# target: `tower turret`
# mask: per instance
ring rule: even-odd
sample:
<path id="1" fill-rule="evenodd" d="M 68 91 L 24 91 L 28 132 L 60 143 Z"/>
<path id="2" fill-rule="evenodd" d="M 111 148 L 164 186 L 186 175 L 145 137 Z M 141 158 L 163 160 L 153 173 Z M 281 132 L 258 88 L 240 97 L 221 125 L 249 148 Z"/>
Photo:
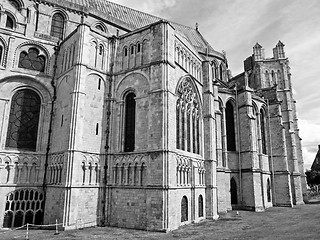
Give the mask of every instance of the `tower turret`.
<path id="1" fill-rule="evenodd" d="M 284 46 L 285 46 L 279 39 L 279 41 L 275 47 L 274 49 L 273 47 L 273 55 L 274 59 L 278 59 L 285 58 Z"/>
<path id="2" fill-rule="evenodd" d="M 264 50 L 260 44 L 258 43 L 257 42 L 253 48 L 253 53 L 254 59 L 255 61 L 259 60 L 263 60 L 265 58 L 264 54 Z"/>

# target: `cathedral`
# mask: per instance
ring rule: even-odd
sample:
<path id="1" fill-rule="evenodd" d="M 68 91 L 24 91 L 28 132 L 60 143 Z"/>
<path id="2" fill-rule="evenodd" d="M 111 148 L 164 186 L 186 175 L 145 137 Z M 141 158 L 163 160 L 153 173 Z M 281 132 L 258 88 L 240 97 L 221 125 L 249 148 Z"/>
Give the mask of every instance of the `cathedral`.
<path id="1" fill-rule="evenodd" d="M 261 211 L 271 207 L 303 204 L 306 191 L 301 142 L 291 80 L 290 67 L 281 40 L 274 46 L 272 57 L 265 57 L 263 47 L 257 43 L 244 61 L 244 72 L 232 77 L 225 53 L 217 51 L 205 40 L 197 27 L 193 28 L 163 19 L 104 0 L 2 0 L 0 4 L 0 228 L 17 228 L 27 223 L 40 224 L 61 223 L 65 229 L 75 228 L 79 222 L 92 226 L 110 226 L 158 231 L 170 231 L 182 225 L 209 219 L 217 219 L 219 215 L 233 209 Z"/>

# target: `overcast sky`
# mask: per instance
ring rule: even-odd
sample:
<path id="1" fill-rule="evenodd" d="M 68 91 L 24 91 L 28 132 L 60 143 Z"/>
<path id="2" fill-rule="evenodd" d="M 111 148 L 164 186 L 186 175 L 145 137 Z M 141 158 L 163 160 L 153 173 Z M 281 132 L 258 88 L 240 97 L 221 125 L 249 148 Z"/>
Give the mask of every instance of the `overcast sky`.
<path id="1" fill-rule="evenodd" d="M 320 143 L 320 0 L 199 0 L 110 0 L 116 3 L 123 5 L 172 21 L 192 27 L 198 22 L 200 32 L 215 50 L 226 51 L 230 70 L 234 76 L 243 71 L 243 60 L 252 54 L 252 48 L 256 42 L 263 46 L 266 57 L 272 57 L 272 49 L 280 39 L 285 45 L 285 52 L 290 62 L 294 95 L 297 105 L 299 121 L 300 136 L 302 140 L 305 168 L 309 169 L 314 159 Z"/>

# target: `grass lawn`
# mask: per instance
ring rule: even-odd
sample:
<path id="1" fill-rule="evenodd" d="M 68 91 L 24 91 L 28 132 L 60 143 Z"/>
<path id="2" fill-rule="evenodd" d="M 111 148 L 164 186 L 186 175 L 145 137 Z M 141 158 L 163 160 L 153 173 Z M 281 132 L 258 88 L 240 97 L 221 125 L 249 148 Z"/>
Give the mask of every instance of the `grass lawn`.
<path id="1" fill-rule="evenodd" d="M 320 239 L 320 200 L 313 200 L 309 204 L 298 206 L 291 208 L 275 207 L 268 209 L 264 212 L 258 212 L 240 211 L 238 216 L 235 210 L 219 217 L 221 218 L 217 221 L 205 220 L 197 224 L 192 224 L 181 227 L 177 230 L 167 233 L 151 232 L 136 230 L 106 227 L 87 228 L 83 230 L 73 230 L 60 232 L 60 235 L 54 235 L 54 230 L 31 230 L 29 236 L 29 240 L 74 239 L 128 239 L 132 240 L 137 239 L 197 239 L 274 239 Z M 6 232 L 0 230 L 0 239 L 25 239 L 26 230 L 21 230 Z"/>

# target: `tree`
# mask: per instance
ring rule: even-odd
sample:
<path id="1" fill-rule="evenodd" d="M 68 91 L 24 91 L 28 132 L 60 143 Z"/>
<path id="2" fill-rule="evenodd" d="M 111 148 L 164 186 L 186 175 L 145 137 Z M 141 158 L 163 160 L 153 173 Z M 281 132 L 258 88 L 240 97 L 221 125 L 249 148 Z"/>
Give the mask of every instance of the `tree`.
<path id="1" fill-rule="evenodd" d="M 307 182 L 310 187 L 314 187 L 316 185 L 320 185 L 320 171 L 310 170 L 308 170 L 305 172 L 306 176 Z"/>

